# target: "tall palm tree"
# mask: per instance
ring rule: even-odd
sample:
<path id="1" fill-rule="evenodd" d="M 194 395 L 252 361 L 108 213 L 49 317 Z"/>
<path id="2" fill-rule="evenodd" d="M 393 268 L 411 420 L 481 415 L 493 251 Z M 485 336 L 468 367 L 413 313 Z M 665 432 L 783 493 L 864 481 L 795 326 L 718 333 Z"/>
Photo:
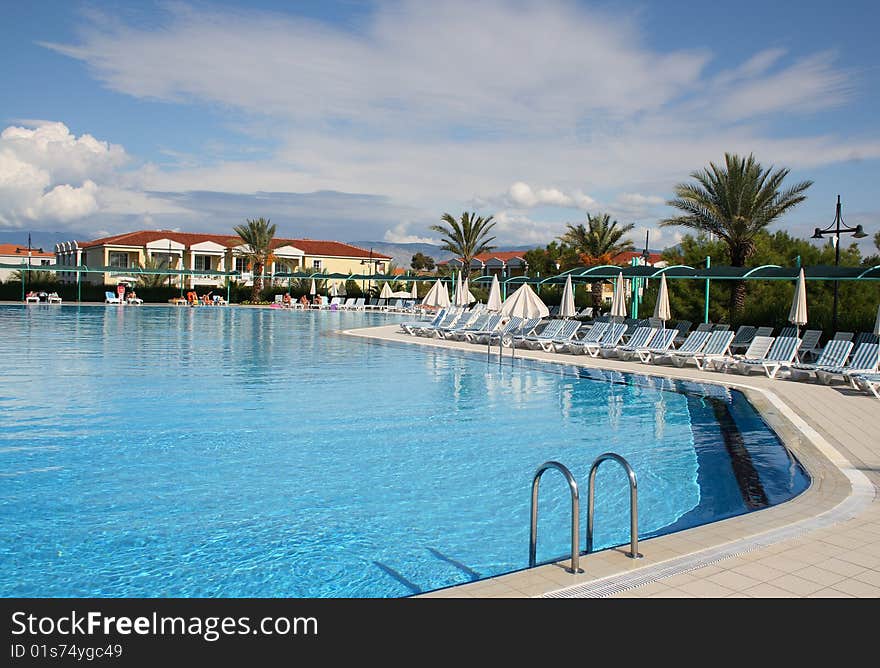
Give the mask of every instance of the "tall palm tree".
<path id="1" fill-rule="evenodd" d="M 256 302 L 260 300 L 261 292 L 263 288 L 263 273 L 266 265 L 270 263 L 272 259 L 271 247 L 277 227 L 267 219 L 261 217 L 253 220 L 247 218 L 247 224 L 235 226 L 234 230 L 244 242 L 245 248 L 242 254 L 250 263 L 253 275 L 252 301 Z"/>
<path id="2" fill-rule="evenodd" d="M 137 284 L 142 287 L 151 288 L 162 287 L 170 277 L 168 275 L 160 273 L 145 273 L 137 275 Z M 167 259 L 157 259 L 151 255 L 147 255 L 142 263 L 135 264 L 135 267 L 146 271 L 155 270 L 164 270 L 168 268 L 168 263 Z"/>
<path id="3" fill-rule="evenodd" d="M 606 213 L 599 213 L 594 216 L 587 212 L 587 224 L 567 225 L 567 231 L 559 237 L 562 242 L 574 248 L 579 255 L 582 263 L 588 266 L 603 264 L 610 264 L 617 255 L 633 248 L 633 243 L 630 239 L 623 240 L 623 236 L 633 230 L 634 226 L 632 223 L 621 225 Z M 591 283 L 593 307 L 600 307 L 602 294 L 602 280 Z"/>
<path id="4" fill-rule="evenodd" d="M 709 168 L 693 172 L 689 175 L 698 182 L 678 184 L 675 188 L 676 198 L 666 203 L 685 214 L 661 220 L 663 226 L 676 225 L 714 235 L 727 244 L 731 266 L 743 267 L 755 250 L 755 236 L 789 210 L 806 199 L 804 192 L 814 183 L 806 179 L 784 190 L 779 190 L 790 169 L 763 168 L 750 153 L 746 159 L 736 154 L 725 153 L 725 162 L 720 166 L 710 162 Z M 744 281 L 735 281 L 732 288 L 730 302 L 731 318 L 744 306 L 746 287 Z"/>
<path id="5" fill-rule="evenodd" d="M 446 225 L 431 225 L 430 229 L 441 234 L 441 248 L 453 253 L 463 261 L 463 278 L 469 276 L 471 260 L 481 253 L 494 250 L 495 246 L 489 245 L 496 238 L 487 236 L 496 223 L 491 215 L 487 218 L 477 217 L 475 213 L 463 212 L 458 221 L 446 212 L 441 218 Z"/>

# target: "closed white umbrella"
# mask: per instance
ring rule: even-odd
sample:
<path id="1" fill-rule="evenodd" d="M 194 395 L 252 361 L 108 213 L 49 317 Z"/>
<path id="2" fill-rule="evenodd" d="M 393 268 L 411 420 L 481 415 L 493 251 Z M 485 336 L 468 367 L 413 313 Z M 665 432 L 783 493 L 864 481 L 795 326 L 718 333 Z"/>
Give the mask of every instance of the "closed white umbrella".
<path id="1" fill-rule="evenodd" d="M 659 319 L 663 322 L 665 329 L 665 322 L 671 318 L 671 312 L 669 300 L 668 291 L 665 273 L 662 273 L 659 291 L 653 314 L 653 317 Z"/>
<path id="2" fill-rule="evenodd" d="M 414 280 L 412 282 L 410 293 L 409 295 L 411 299 L 417 300 L 418 298 L 418 288 L 417 290 L 418 282 Z"/>
<path id="3" fill-rule="evenodd" d="M 337 289 L 337 296 L 346 296 L 346 291 L 345 282 L 341 281 L 338 286 Z"/>
<path id="4" fill-rule="evenodd" d="M 316 294 L 316 286 L 315 281 L 313 278 L 311 281 L 310 287 L 309 294 L 313 295 Z"/>
<path id="5" fill-rule="evenodd" d="M 500 292 L 500 284 L 497 275 L 493 275 L 493 279 L 491 285 L 487 305 L 487 310 L 496 312 L 501 311 L 502 303 Z"/>
<path id="6" fill-rule="evenodd" d="M 527 283 L 523 285 L 508 297 L 502 304 L 501 313 L 504 315 L 526 318 L 545 317 L 549 315 L 549 309 Z"/>
<path id="7" fill-rule="evenodd" d="M 459 297 L 461 300 L 461 305 L 465 306 L 475 301 L 476 301 L 476 297 L 470 292 L 469 287 L 469 278 L 465 277 L 461 284 L 460 292 Z"/>
<path id="8" fill-rule="evenodd" d="M 385 282 L 380 293 L 379 297 L 384 299 L 393 298 L 393 293 L 390 286 L 388 282 Z"/>
<path id="9" fill-rule="evenodd" d="M 572 318 L 576 313 L 571 275 L 567 275 L 562 295 L 559 313 L 559 316 L 565 318 Z"/>
<path id="10" fill-rule="evenodd" d="M 611 314 L 614 317 L 621 317 L 625 318 L 627 315 L 623 277 L 621 272 L 618 277 L 615 287 L 612 301 Z"/>
<path id="11" fill-rule="evenodd" d="M 880 305 L 878 305 L 878 310 L 877 315 L 875 321 L 873 332 L 876 336 L 880 337 Z M 878 362 L 880 362 L 880 346 L 878 346 Z"/>
<path id="12" fill-rule="evenodd" d="M 433 306 L 443 308 L 449 307 L 450 303 L 449 296 L 447 288 L 443 285 L 440 279 L 438 279 L 422 300 L 421 304 L 425 306 Z"/>
<path id="13" fill-rule="evenodd" d="M 789 322 L 796 325 L 798 335 L 801 326 L 807 324 L 807 310 L 805 280 L 804 270 L 801 267 L 798 277 L 796 285 L 792 304 L 788 318 Z"/>
<path id="14" fill-rule="evenodd" d="M 335 283 L 332 283 L 329 290 L 329 296 L 334 297 L 338 296 L 337 288 Z"/>

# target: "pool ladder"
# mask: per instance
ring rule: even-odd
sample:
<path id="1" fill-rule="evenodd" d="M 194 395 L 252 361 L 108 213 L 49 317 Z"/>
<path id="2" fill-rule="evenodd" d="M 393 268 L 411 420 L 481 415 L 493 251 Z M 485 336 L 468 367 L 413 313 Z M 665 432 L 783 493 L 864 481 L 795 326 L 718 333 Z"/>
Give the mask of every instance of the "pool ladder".
<path id="1" fill-rule="evenodd" d="M 568 483 L 571 499 L 571 564 L 567 570 L 574 574 L 584 572 L 579 567 L 579 490 L 575 478 L 566 466 L 556 461 L 548 461 L 538 467 L 534 475 L 531 488 L 531 510 L 529 556 L 529 569 L 536 566 L 538 510 L 537 505 L 540 479 L 547 470 L 556 469 L 562 474 Z M 598 469 L 604 461 L 613 460 L 621 464 L 628 476 L 630 489 L 630 550 L 625 556 L 635 559 L 644 557 L 638 550 L 638 514 L 637 481 L 635 473 L 627 461 L 621 456 L 615 453 L 607 452 L 596 458 L 590 469 L 588 481 L 588 502 L 586 540 L 586 553 L 591 553 L 593 542 L 595 477 Z"/>
<path id="2" fill-rule="evenodd" d="M 491 362 L 491 352 L 493 339 L 498 338 L 498 364 L 501 366 L 503 354 L 503 348 L 506 346 L 510 347 L 511 351 L 511 359 L 515 358 L 515 342 L 512 335 L 508 334 L 504 334 L 498 335 L 490 334 L 487 339 L 487 362 Z"/>

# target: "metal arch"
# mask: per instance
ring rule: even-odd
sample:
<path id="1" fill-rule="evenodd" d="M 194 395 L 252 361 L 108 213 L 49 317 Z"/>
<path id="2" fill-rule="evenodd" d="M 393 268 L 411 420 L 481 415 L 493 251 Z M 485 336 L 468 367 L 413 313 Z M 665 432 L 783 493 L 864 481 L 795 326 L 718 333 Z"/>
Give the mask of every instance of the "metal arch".
<path id="1" fill-rule="evenodd" d="M 620 271 L 627 268 L 616 265 L 596 265 L 598 266 L 588 267 L 578 275 L 576 275 L 580 278 L 588 277 L 595 271 L 602 269 L 614 269 Z"/>
<path id="2" fill-rule="evenodd" d="M 672 265 L 658 269 L 659 270 L 647 277 L 649 278 L 654 278 L 664 273 L 669 270 L 673 269 L 684 268 L 696 271 L 696 268 L 691 266 L 682 264 L 683 265 Z"/>
<path id="3" fill-rule="evenodd" d="M 757 267 L 751 269 L 742 275 L 741 279 L 745 279 L 750 277 L 754 273 L 763 269 L 778 268 L 784 268 L 779 265 L 771 264 L 767 264 L 769 265 L 764 265 Z"/>
<path id="4" fill-rule="evenodd" d="M 606 452 L 597 457 L 590 469 L 588 483 L 588 504 L 586 542 L 586 553 L 592 552 L 595 485 L 596 474 L 599 466 L 605 461 L 611 460 L 616 461 L 623 467 L 628 478 L 630 490 L 630 551 L 627 556 L 634 559 L 642 558 L 642 554 L 638 552 L 638 508 L 637 479 L 634 471 L 625 458 L 616 453 Z"/>
<path id="5" fill-rule="evenodd" d="M 570 471 L 567 467 L 556 461 L 547 461 L 538 468 L 534 475 L 531 488 L 531 510 L 529 560 L 529 568 L 535 567 L 536 563 L 537 530 L 538 512 L 538 494 L 540 479 L 545 472 L 552 468 L 558 470 L 565 478 L 569 487 L 571 498 L 571 562 L 570 573 L 577 573 L 582 572 L 579 568 L 579 492 L 577 483 Z"/>
<path id="6" fill-rule="evenodd" d="M 864 271 L 857 276 L 856 279 L 857 280 L 861 279 L 872 272 L 876 270 L 880 270 L 880 265 L 876 265 L 874 266 L 869 268 Z"/>

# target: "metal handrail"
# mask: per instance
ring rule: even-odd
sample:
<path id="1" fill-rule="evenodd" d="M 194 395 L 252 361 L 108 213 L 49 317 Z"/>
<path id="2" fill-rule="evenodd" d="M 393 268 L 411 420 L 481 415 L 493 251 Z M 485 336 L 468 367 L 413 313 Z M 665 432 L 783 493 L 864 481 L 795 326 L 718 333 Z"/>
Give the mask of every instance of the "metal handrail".
<path id="1" fill-rule="evenodd" d="M 618 462 L 623 466 L 629 479 L 630 487 L 630 552 L 626 553 L 628 557 L 636 559 L 644 556 L 638 552 L 638 514 L 637 481 L 635 473 L 627 461 L 621 456 L 615 453 L 608 452 L 599 456 L 594 462 L 590 470 L 588 486 L 588 505 L 586 539 L 586 553 L 592 552 L 594 513 L 595 476 L 599 466 L 602 462 L 610 459 Z"/>
<path id="2" fill-rule="evenodd" d="M 529 568 L 536 566 L 537 530 L 538 511 L 537 504 L 540 478 L 546 470 L 553 468 L 561 472 L 565 478 L 569 486 L 571 494 L 571 512 L 572 516 L 571 537 L 571 566 L 568 572 L 575 573 L 583 572 L 579 567 L 579 493 L 577 483 L 568 468 L 556 461 L 547 461 L 536 470 L 533 478 L 531 492 L 531 513 L 529 559 Z"/>
<path id="3" fill-rule="evenodd" d="M 501 365 L 503 353 L 503 348 L 506 341 L 511 349 L 511 359 L 515 358 L 515 343 L 512 334 L 498 334 L 492 333 L 487 336 L 487 362 L 491 361 L 491 351 L 493 339 L 497 337 L 499 343 L 498 348 L 498 363 Z"/>

